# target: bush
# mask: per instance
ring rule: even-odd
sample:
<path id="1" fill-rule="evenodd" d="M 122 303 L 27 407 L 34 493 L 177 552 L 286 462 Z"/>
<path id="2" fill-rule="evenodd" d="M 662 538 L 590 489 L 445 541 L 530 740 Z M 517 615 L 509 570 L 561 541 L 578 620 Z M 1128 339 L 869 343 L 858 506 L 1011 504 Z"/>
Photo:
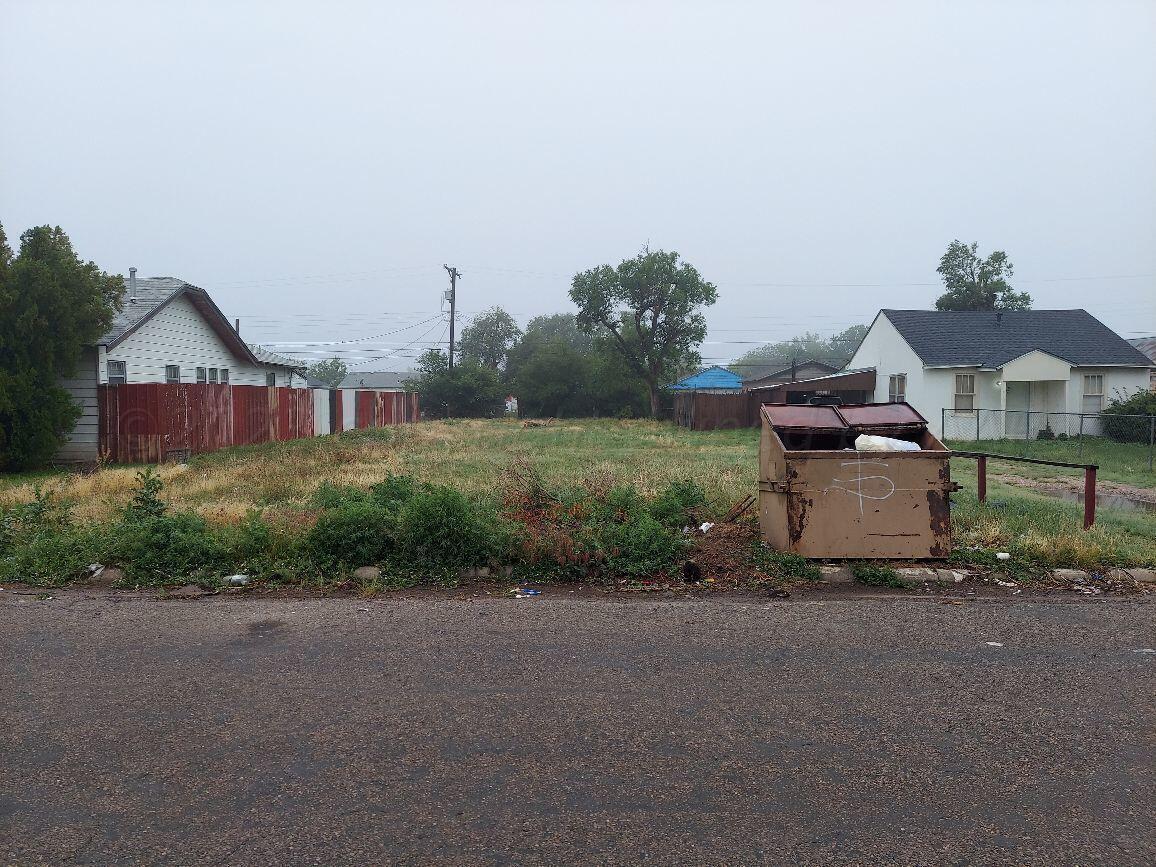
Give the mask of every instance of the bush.
<path id="1" fill-rule="evenodd" d="M 166 583 L 194 578 L 206 579 L 217 577 L 230 566 L 226 550 L 199 515 L 187 512 L 177 512 L 157 517 L 127 518 L 113 528 L 107 550 L 107 561 L 122 568 L 128 576 L 140 583 Z"/>
<path id="2" fill-rule="evenodd" d="M 680 529 L 685 526 L 699 523 L 697 511 L 706 504 L 706 496 L 703 487 L 694 481 L 686 480 L 672 482 L 668 488 L 652 501 L 649 511 L 653 518 L 665 526 L 675 529 Z"/>
<path id="3" fill-rule="evenodd" d="M 1150 435 L 1150 418 L 1131 418 L 1126 416 L 1156 416 L 1156 392 L 1141 391 L 1129 396 L 1120 392 L 1111 405 L 1104 409 L 1101 419 L 1104 434 L 1116 442 L 1137 442 L 1148 443 Z"/>
<path id="4" fill-rule="evenodd" d="M 811 580 L 819 580 L 822 576 L 821 569 L 806 558 L 796 553 L 774 551 L 762 542 L 756 542 L 754 560 L 761 569 L 771 575 L 778 577 Z"/>
<path id="5" fill-rule="evenodd" d="M 323 511 L 303 542 L 303 549 L 324 571 L 342 566 L 355 567 L 379 564 L 389 557 L 395 546 L 396 514 L 377 502 L 346 501 L 339 507 Z"/>
<path id="6" fill-rule="evenodd" d="M 647 513 L 633 517 L 622 523 L 610 523 L 594 528 L 593 535 L 597 546 L 603 551 L 607 568 L 613 573 L 637 576 L 643 576 L 660 572 L 670 567 L 684 552 L 689 543 L 682 535 L 661 524 Z"/>
<path id="7" fill-rule="evenodd" d="M 397 552 L 407 566 L 421 566 L 433 569 L 453 569 L 483 566 L 506 551 L 509 541 L 509 530 L 500 522 L 498 514 L 489 507 L 474 503 L 457 491 L 442 487 L 427 486 L 413 495 L 402 507 L 397 518 Z"/>
<path id="8" fill-rule="evenodd" d="M 853 575 L 859 582 L 871 586 L 887 586 L 899 588 L 905 588 L 909 586 L 891 566 L 868 563 L 857 563 L 852 566 Z"/>

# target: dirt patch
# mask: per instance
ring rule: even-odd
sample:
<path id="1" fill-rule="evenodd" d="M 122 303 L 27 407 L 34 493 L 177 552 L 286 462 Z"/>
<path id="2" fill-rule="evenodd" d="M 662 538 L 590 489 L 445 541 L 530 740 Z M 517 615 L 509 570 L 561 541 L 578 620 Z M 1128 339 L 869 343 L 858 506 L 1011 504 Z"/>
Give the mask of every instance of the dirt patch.
<path id="1" fill-rule="evenodd" d="M 1051 495 L 1066 494 L 1082 495 L 1084 490 L 1084 478 L 1067 477 L 1028 478 L 1011 474 L 994 474 L 993 478 L 1010 485 L 1027 488 Z M 1156 505 L 1156 488 L 1143 488 L 1110 481 L 1097 479 L 1096 487 L 1098 496 L 1110 496 L 1119 497 L 1145 504 Z"/>

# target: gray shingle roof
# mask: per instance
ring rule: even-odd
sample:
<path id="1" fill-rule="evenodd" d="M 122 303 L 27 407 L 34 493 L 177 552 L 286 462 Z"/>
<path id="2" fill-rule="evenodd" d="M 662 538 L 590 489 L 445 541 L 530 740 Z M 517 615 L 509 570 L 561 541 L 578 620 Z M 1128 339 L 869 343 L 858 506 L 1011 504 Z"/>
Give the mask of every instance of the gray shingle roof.
<path id="1" fill-rule="evenodd" d="M 264 364 L 291 368 L 296 369 L 303 369 L 308 366 L 305 362 L 273 352 L 257 344 L 248 343 L 247 345 L 258 361 Z"/>
<path id="2" fill-rule="evenodd" d="M 158 278 L 137 278 L 135 292 L 126 290 L 123 300 L 123 308 L 115 316 L 109 331 L 97 343 L 105 345 L 113 342 L 167 301 L 177 292 L 189 285 L 184 281 L 177 278 L 160 277 Z"/>
<path id="3" fill-rule="evenodd" d="M 410 373 L 384 372 L 351 372 L 339 384 L 339 388 L 388 389 L 402 389 L 406 380 L 414 378 L 414 374 Z"/>
<path id="4" fill-rule="evenodd" d="M 1041 350 L 1076 366 L 1115 365 L 1150 366 L 1151 362 L 1140 351 L 1084 310 L 1041 310 L 993 312 L 967 312 L 885 309 L 880 312 L 887 317 L 926 365 L 998 367 L 1033 350 Z"/>
<path id="5" fill-rule="evenodd" d="M 1138 338 L 1129 340 L 1129 342 L 1150 359 L 1153 364 L 1156 364 L 1156 336 Z"/>

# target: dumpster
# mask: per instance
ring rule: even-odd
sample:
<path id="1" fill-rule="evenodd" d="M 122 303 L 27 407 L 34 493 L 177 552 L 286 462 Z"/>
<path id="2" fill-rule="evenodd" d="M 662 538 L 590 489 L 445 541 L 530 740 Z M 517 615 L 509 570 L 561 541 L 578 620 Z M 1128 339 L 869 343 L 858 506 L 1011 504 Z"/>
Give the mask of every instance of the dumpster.
<path id="1" fill-rule="evenodd" d="M 959 488 L 950 481 L 950 451 L 928 430 L 927 421 L 906 402 L 839 406 L 769 405 L 761 406 L 760 475 L 760 525 L 763 539 L 774 549 L 814 558 L 943 558 L 951 552 L 949 493 Z M 862 434 L 914 443 L 918 451 L 855 451 L 855 440 Z"/>

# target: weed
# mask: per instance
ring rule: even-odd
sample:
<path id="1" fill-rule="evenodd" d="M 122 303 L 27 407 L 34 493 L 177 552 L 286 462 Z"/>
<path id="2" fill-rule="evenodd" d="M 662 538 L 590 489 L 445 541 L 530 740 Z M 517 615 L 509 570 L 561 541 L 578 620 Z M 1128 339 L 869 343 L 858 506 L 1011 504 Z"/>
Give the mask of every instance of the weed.
<path id="1" fill-rule="evenodd" d="M 854 563 L 851 568 L 855 579 L 861 583 L 871 586 L 886 586 L 906 589 L 910 586 L 908 582 L 904 581 L 892 567 L 884 565 L 866 562 Z"/>
<path id="2" fill-rule="evenodd" d="M 761 541 L 754 544 L 752 558 L 761 571 L 776 577 L 816 581 L 822 579 L 822 573 L 818 566 L 799 554 L 775 551 Z"/>

